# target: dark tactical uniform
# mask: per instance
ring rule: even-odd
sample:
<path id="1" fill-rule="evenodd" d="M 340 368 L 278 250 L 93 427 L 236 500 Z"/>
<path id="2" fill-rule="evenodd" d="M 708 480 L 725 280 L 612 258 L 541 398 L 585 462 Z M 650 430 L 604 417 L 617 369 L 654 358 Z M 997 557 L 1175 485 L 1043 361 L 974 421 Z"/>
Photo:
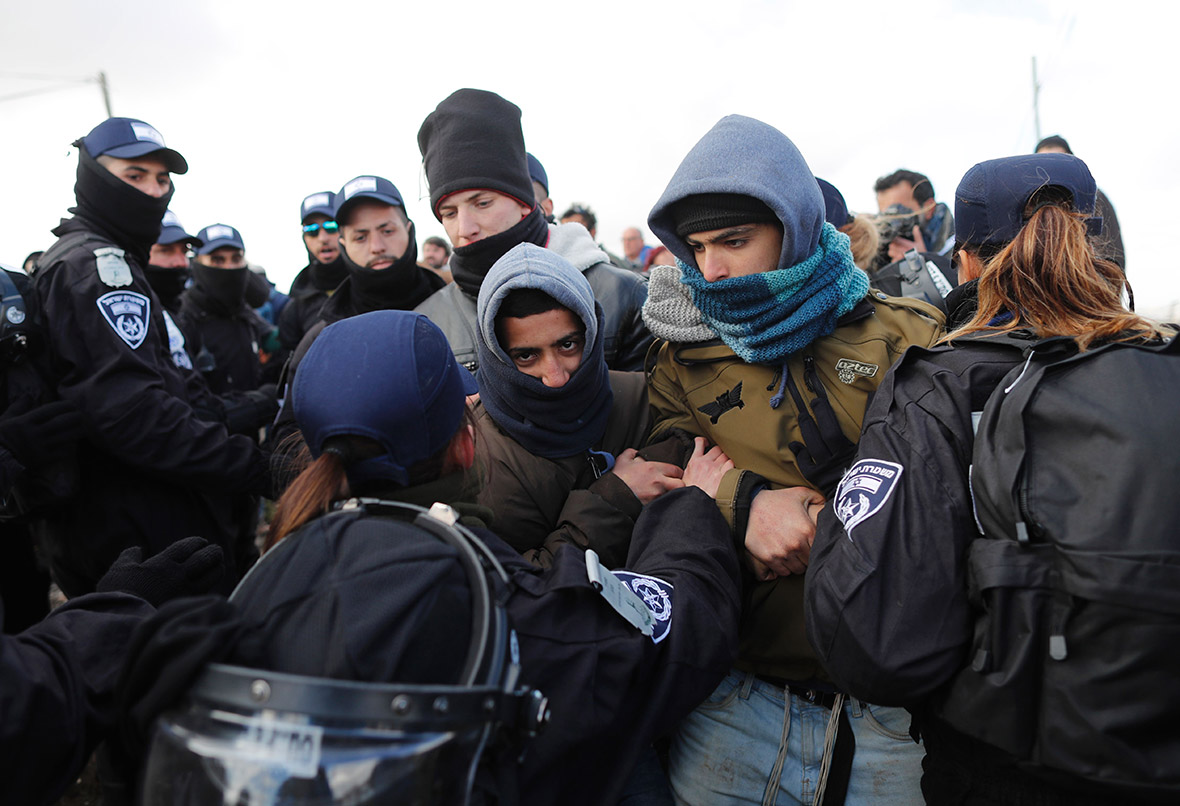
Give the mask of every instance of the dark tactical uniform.
<path id="1" fill-rule="evenodd" d="M 250 514 L 242 511 L 245 491 L 264 492 L 266 466 L 257 447 L 245 436 L 230 436 L 222 425 L 199 419 L 193 409 L 219 410 L 198 375 L 179 369 L 161 306 L 146 281 L 139 257 L 79 219 L 70 219 L 53 231 L 62 239 L 42 257 L 34 285 L 47 327 L 47 365 L 62 398 L 74 402 L 87 420 L 87 440 L 78 447 L 79 480 L 77 496 L 46 519 L 43 540 L 54 577 L 69 597 L 88 592 L 124 547 L 141 544 L 150 555 L 184 537 L 198 534 L 226 549 L 227 587 L 245 570 L 234 559 L 234 543 L 253 537 L 240 533 Z"/>
<path id="2" fill-rule="evenodd" d="M 227 311 L 198 286 L 193 286 L 182 295 L 179 322 L 183 330 L 194 335 L 203 352 L 207 350 L 211 361 L 198 361 L 198 367 L 213 393 L 220 395 L 232 392 L 244 392 L 256 390 L 263 384 L 263 366 L 259 357 L 259 349 L 274 329 L 243 301 L 232 311 Z"/>
<path id="3" fill-rule="evenodd" d="M 517 770 L 521 804 L 616 804 L 638 755 L 657 737 L 665 734 L 716 686 L 735 657 L 739 598 L 738 563 L 728 532 L 711 499 L 696 488 L 671 491 L 647 506 L 639 519 L 621 580 L 643 598 L 656 619 L 654 635 L 647 637 L 610 607 L 590 582 L 584 553 L 570 546 L 557 551 L 552 568 L 537 569 L 487 529 L 473 528 L 507 571 L 513 586 L 505 605 L 519 640 L 522 683 L 537 688 L 550 700 L 552 718 L 545 731 L 529 743 Z M 248 624 L 255 625 L 275 670 L 307 674 L 330 668 L 402 668 L 413 663 L 397 653 L 425 645 L 407 635 L 389 635 L 377 651 L 356 653 L 375 632 L 370 622 L 381 619 L 382 596 L 396 603 L 400 587 L 389 584 L 399 571 L 388 536 L 398 534 L 377 519 L 352 510 L 318 518 L 284 540 L 259 563 L 232 598 Z M 318 580 L 328 562 L 324 550 L 331 551 L 332 574 L 347 577 L 348 602 L 370 601 L 368 615 L 339 624 L 340 609 L 326 606 Z M 414 488 L 403 488 L 398 499 L 420 503 L 446 493 L 442 479 Z M 307 647 L 308 635 L 322 635 L 323 645 Z"/>
<path id="4" fill-rule="evenodd" d="M 65 603 L 41 622 L 18 636 L 0 636 L 0 755 L 0 804 L 52 804 L 81 770 L 98 740 L 115 726 L 116 716 L 112 692 L 124 660 L 124 651 L 136 627 L 155 611 L 152 605 L 136 596 L 115 592 L 93 594 Z"/>

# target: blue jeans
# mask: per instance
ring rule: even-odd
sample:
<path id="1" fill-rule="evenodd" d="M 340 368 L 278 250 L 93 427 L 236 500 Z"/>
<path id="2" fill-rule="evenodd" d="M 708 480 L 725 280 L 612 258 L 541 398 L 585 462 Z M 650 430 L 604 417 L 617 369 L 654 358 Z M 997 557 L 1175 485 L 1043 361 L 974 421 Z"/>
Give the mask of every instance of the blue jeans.
<path id="1" fill-rule="evenodd" d="M 718 806 L 724 804 L 813 804 L 820 782 L 825 736 L 832 711 L 741 671 L 731 670 L 712 695 L 682 722 L 672 741 L 669 776 L 678 805 L 687 806 Z M 906 709 L 871 705 L 850 699 L 846 704 L 856 744 L 845 804 L 908 805 L 923 803 L 920 787 L 924 749 L 909 737 L 910 716 Z"/>

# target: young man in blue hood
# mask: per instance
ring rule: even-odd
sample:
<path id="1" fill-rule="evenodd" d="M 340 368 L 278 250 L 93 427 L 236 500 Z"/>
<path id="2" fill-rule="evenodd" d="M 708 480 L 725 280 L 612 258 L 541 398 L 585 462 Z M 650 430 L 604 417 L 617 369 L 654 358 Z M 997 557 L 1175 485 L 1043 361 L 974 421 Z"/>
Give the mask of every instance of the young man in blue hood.
<path id="1" fill-rule="evenodd" d="M 652 443 L 678 430 L 706 438 L 725 452 L 736 465 L 722 479 L 716 499 L 750 565 L 738 663 L 708 701 L 683 722 L 673 741 L 670 774 L 679 802 L 688 804 L 816 802 L 821 791 L 829 802 L 910 804 L 919 800 L 921 748 L 908 737 L 908 713 L 852 700 L 836 689 L 807 642 L 803 611 L 803 583 L 814 526 L 809 515 L 832 491 L 853 455 L 866 405 L 888 367 L 910 344 L 931 345 L 941 334 L 941 315 L 923 303 L 870 292 L 868 277 L 853 263 L 848 238 L 825 221 L 823 195 L 802 155 L 782 132 L 756 120 L 734 115 L 720 121 L 687 155 L 649 217 L 650 229 L 678 259 L 678 266 L 653 268 L 644 319 L 655 336 L 666 339 L 649 369 L 649 395 L 657 417 Z"/>

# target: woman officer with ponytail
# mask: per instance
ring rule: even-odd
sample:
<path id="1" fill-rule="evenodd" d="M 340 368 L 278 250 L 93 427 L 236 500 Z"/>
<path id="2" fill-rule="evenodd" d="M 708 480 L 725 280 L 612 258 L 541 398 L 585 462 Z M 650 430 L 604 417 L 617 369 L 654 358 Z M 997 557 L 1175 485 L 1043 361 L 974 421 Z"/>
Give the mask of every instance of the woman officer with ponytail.
<path id="1" fill-rule="evenodd" d="M 465 608 L 427 563 L 410 564 L 397 545 L 407 543 L 404 525 L 388 522 L 372 499 L 430 507 L 437 502 L 450 505 L 506 571 L 509 583 L 499 594 L 518 639 L 521 682 L 543 692 L 551 704 L 551 721 L 514 769 L 521 803 L 601 804 L 617 802 L 640 750 L 669 729 L 715 687 L 736 653 L 739 579 L 737 559 L 728 528 L 709 495 L 694 486 L 672 490 L 647 506 L 636 523 L 625 571 L 617 578 L 634 593 L 609 601 L 604 592 L 612 574 L 580 550 L 562 549 L 549 569 L 536 569 L 484 525 L 492 513 L 476 506 L 475 439 L 465 397 L 475 392 L 474 377 L 457 364 L 442 331 L 421 313 L 376 310 L 328 325 L 308 350 L 292 387 L 292 408 L 313 460 L 280 498 L 264 555 L 230 599 L 259 643 L 251 648 L 273 671 L 373 682 L 437 682 L 442 671 L 456 666 L 455 636 L 463 633 Z M 637 613 L 621 602 L 651 611 L 651 624 L 641 630 Z"/>
<path id="2" fill-rule="evenodd" d="M 1032 726 L 1017 738 L 1031 747 L 1043 724 L 1057 717 L 1020 698 L 1028 689 L 1013 675 L 988 678 L 995 691 L 971 698 L 968 710 L 950 704 L 963 702 L 966 678 L 993 670 L 1000 660 L 974 650 L 975 620 L 981 618 L 979 549 L 1004 548 L 980 518 L 986 464 L 976 461 L 976 428 L 989 451 L 999 440 L 983 440 L 995 403 L 989 400 L 1016 387 L 1022 367 L 1033 377 L 1054 348 L 1079 356 L 1108 344 L 1160 345 L 1174 333 L 1127 310 L 1121 299 L 1127 281 L 1117 265 L 1096 257 L 1090 239 L 1101 227 L 1094 215 L 1096 185 L 1085 163 L 1069 155 L 1047 154 L 992 160 L 975 165 L 964 177 L 956 192 L 956 257 L 962 284 L 947 298 L 950 331 L 935 349 L 911 349 L 888 373 L 866 415 L 857 455 L 830 504 L 819 514 L 805 594 L 809 638 L 829 672 L 855 696 L 910 708 L 926 748 L 921 788 L 928 804 L 1081 804 L 1138 802 L 1134 796 L 1108 797 L 1078 769 L 1045 778 L 1046 761 L 1036 775 L 997 745 L 1020 719 Z M 1143 480 L 1125 480 L 1113 455 L 1106 467 L 1055 467 L 1098 502 Z M 1050 642 L 1026 641 L 1040 618 L 1027 612 L 1025 629 L 996 629 L 991 647 L 1011 656 L 1022 645 L 1050 665 Z M 1066 487 L 1050 489 L 1038 504 L 1041 514 L 1069 512 L 1079 506 Z M 1128 393 L 1126 389 L 1086 388 L 1078 407 L 1096 412 L 1117 407 L 1102 397 Z M 1034 590 L 1031 580 L 1012 575 L 1020 565 L 1012 559 L 1004 585 L 1014 590 Z M 1058 549 L 1030 515 L 1028 528 L 1033 544 Z M 1160 739 L 1142 736 L 1120 736 L 1126 751 Z M 1144 695 L 1114 681 L 1111 687 L 1129 701 Z M 1112 359 L 1119 363 L 1146 351 L 1126 349 Z M 1136 525 L 1123 523 L 1104 531 L 1128 535 Z M 1092 433 L 1067 436 L 1083 444 Z M 1077 740 L 1059 732 L 1057 744 Z M 1044 692 L 1039 675 L 1031 688 Z"/>

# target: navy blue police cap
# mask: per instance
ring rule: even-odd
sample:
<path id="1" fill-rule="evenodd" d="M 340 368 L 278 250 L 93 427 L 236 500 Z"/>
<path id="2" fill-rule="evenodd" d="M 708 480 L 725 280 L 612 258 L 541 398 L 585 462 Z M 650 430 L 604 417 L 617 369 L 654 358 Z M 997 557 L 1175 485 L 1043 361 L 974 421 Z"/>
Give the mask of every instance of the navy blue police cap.
<path id="1" fill-rule="evenodd" d="M 839 190 L 835 186 L 823 179 L 816 177 L 816 181 L 822 193 L 825 207 L 825 220 L 838 229 L 848 224 L 851 218 L 844 198 Z"/>
<path id="2" fill-rule="evenodd" d="M 294 414 L 313 457 L 319 458 L 329 437 L 344 435 L 366 437 L 377 442 L 385 451 L 377 457 L 360 460 L 345 468 L 351 484 L 380 478 L 408 487 L 410 467 L 443 451 L 462 424 L 467 396 L 478 392 L 475 376 L 457 364 L 444 333 L 424 315 L 406 311 L 380 310 L 344 319 L 325 328 L 301 361 L 292 392 Z"/>
<path id="3" fill-rule="evenodd" d="M 994 159 L 976 164 L 964 176 L 956 189 L 954 214 L 957 244 L 966 245 L 1002 245 L 1013 240 L 1025 223 L 1024 210 L 1033 194 L 1045 187 L 1056 187 L 1067 191 L 1072 197 L 1074 210 L 1088 217 L 1087 224 L 1091 235 L 1101 234 L 1101 216 L 1094 216 L 1096 197 L 1096 184 L 1086 164 L 1075 156 L 1058 153 L 1046 153 Z"/>
<path id="4" fill-rule="evenodd" d="M 301 204 L 301 221 L 306 222 L 310 215 L 319 214 L 326 215 L 329 219 L 334 218 L 336 205 L 336 194 L 330 191 L 322 191 L 311 194 L 304 198 Z"/>
<path id="5" fill-rule="evenodd" d="M 168 245 L 182 242 L 194 248 L 200 248 L 204 242 L 196 236 L 188 234 L 175 213 L 170 210 L 166 210 L 161 223 L 161 231 L 156 241 L 157 244 Z"/>
<path id="6" fill-rule="evenodd" d="M 392 182 L 381 177 L 370 175 L 361 175 L 347 182 L 336 195 L 333 216 L 338 222 L 347 214 L 347 210 L 363 199 L 372 199 L 391 206 L 405 207 L 401 193 Z"/>
<path id="7" fill-rule="evenodd" d="M 92 158 L 106 155 L 123 159 L 131 159 L 151 154 L 158 157 L 171 173 L 184 174 L 188 169 L 187 162 L 179 152 L 166 147 L 163 136 L 152 126 L 140 120 L 120 117 L 114 117 L 101 122 L 76 144 L 81 143 Z"/>
<path id="8" fill-rule="evenodd" d="M 218 223 L 206 227 L 198 233 L 198 238 L 202 241 L 202 245 L 197 249 L 197 254 L 202 255 L 208 254 L 219 248 L 226 247 L 232 247 L 245 251 L 244 243 L 239 232 L 231 226 Z"/>
<path id="9" fill-rule="evenodd" d="M 530 177 L 534 181 L 542 185 L 547 196 L 549 193 L 549 185 L 545 169 L 538 159 L 530 153 L 526 152 L 526 156 Z"/>

